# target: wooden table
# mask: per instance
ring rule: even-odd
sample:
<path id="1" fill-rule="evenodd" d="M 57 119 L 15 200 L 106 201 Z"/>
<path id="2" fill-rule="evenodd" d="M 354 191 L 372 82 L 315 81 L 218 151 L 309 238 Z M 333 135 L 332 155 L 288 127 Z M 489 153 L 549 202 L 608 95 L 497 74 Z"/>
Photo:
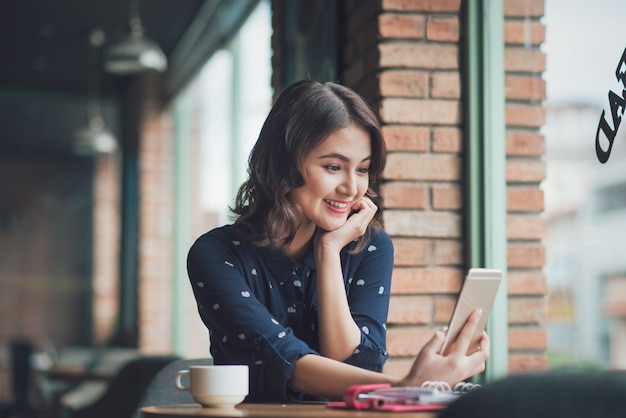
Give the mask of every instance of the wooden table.
<path id="1" fill-rule="evenodd" d="M 141 408 L 142 418 L 166 418 L 203 417 L 226 418 L 234 417 L 271 418 L 289 417 L 302 418 L 322 418 L 326 417 L 337 418 L 356 418 L 389 418 L 393 417 L 404 418 L 434 418 L 438 415 L 436 411 L 424 412 L 410 412 L 394 413 L 374 411 L 360 411 L 329 408 L 322 404 L 241 404 L 233 408 L 226 409 L 218 408 L 203 408 L 198 404 L 193 404 L 166 406 L 150 406 Z"/>

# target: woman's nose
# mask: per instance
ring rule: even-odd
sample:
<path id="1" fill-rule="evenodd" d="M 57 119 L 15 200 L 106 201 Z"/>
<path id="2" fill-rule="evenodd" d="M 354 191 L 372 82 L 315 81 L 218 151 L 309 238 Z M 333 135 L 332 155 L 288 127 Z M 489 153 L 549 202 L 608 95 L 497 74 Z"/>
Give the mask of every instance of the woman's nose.
<path id="1" fill-rule="evenodd" d="M 346 174 L 344 177 L 342 182 L 340 186 L 340 192 L 345 195 L 350 197 L 356 195 L 357 191 L 357 180 L 355 175 L 351 174 Z"/>

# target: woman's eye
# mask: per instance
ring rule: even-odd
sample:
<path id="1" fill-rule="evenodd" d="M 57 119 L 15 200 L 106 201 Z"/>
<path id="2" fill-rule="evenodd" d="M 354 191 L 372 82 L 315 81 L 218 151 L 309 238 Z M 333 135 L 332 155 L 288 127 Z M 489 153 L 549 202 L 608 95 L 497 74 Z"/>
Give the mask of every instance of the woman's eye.
<path id="1" fill-rule="evenodd" d="M 357 170 L 357 171 L 362 174 L 366 174 L 369 173 L 370 170 L 369 167 L 362 167 Z"/>
<path id="2" fill-rule="evenodd" d="M 340 169 L 339 165 L 326 165 L 324 168 L 330 171 L 339 171 Z"/>

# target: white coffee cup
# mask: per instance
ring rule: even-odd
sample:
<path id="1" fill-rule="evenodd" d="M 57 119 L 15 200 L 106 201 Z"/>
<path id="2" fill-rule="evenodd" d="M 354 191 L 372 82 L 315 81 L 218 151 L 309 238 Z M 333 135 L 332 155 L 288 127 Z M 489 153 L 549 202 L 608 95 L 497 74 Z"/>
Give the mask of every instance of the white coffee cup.
<path id="1" fill-rule="evenodd" d="M 189 369 L 178 371 L 175 377 L 175 385 L 177 389 L 184 391 L 188 391 L 195 401 L 206 407 L 222 407 L 220 408 L 233 407 L 242 402 L 249 393 L 249 370 L 247 365 L 207 365 L 203 366 L 190 366 Z M 183 383 L 183 376 L 188 376 L 190 385 L 186 386 Z"/>

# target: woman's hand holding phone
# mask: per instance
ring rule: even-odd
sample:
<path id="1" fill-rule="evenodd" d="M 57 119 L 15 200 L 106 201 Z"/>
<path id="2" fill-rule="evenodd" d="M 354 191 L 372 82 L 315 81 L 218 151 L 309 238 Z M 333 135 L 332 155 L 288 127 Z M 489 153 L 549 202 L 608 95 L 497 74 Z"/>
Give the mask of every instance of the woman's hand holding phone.
<path id="1" fill-rule="evenodd" d="M 472 312 L 455 341 L 451 342 L 450 347 L 446 355 L 440 353 L 447 329 L 439 329 L 428 343 L 424 346 L 417 356 L 408 375 L 400 382 L 399 386 L 418 386 L 427 381 L 444 381 L 449 383 L 452 387 L 457 383 L 484 371 L 490 352 L 490 344 L 488 335 L 483 332 L 478 349 L 472 353 L 467 353 L 475 330 L 479 324 L 482 312 L 479 308 Z"/>

